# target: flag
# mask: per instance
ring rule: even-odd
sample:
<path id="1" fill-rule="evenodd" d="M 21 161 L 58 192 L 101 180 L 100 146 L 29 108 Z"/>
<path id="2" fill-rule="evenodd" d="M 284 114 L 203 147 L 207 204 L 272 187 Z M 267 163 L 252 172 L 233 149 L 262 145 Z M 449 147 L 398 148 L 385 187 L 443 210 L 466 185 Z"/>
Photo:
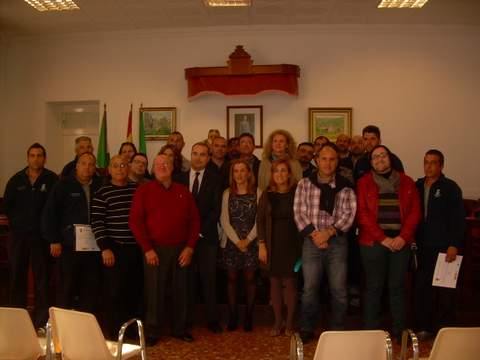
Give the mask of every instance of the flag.
<path id="1" fill-rule="evenodd" d="M 97 156 L 97 164 L 98 168 L 107 168 L 110 160 L 110 155 L 108 150 L 107 137 L 107 125 L 106 121 L 107 117 L 106 110 L 106 104 L 104 104 L 104 112 L 101 127 L 98 145 Z"/>
<path id="2" fill-rule="evenodd" d="M 131 104 L 131 107 L 128 118 L 127 130 L 127 134 L 126 141 L 132 143 L 133 143 L 132 130 L 132 112 L 133 104 Z"/>
<path id="3" fill-rule="evenodd" d="M 143 110 L 142 112 L 140 108 L 139 132 L 139 152 L 146 154 L 147 153 L 145 136 L 144 121 L 143 114 Z"/>

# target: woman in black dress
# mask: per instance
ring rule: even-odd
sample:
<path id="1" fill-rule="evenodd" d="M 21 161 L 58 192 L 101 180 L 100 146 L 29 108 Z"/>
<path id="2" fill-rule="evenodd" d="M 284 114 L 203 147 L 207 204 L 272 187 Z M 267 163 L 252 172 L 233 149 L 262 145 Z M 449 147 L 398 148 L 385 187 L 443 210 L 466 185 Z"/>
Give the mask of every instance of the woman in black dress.
<path id="1" fill-rule="evenodd" d="M 246 311 L 244 325 L 244 331 L 252 331 L 252 317 L 255 299 L 256 286 L 255 281 L 255 272 L 258 267 L 258 251 L 256 221 L 257 203 L 261 193 L 255 186 L 255 178 L 247 162 L 243 160 L 235 160 L 232 164 L 230 170 L 230 187 L 224 191 L 222 200 L 221 223 L 224 233 L 221 243 L 222 250 L 222 265 L 227 270 L 228 278 L 228 284 L 227 288 L 228 294 L 229 318 L 227 330 L 231 331 L 236 329 L 238 324 L 237 297 L 237 282 L 240 272 L 243 272 L 246 292 Z"/>
<path id="2" fill-rule="evenodd" d="M 259 248 L 259 259 L 263 267 L 269 271 L 271 289 L 270 287 L 271 300 L 275 318 L 275 323 L 271 333 L 272 337 L 280 335 L 283 327 L 282 304 L 282 289 L 285 288 L 285 293 L 283 297 L 287 307 L 287 313 L 285 335 L 290 336 L 294 330 L 294 321 L 297 299 L 296 275 L 294 271 L 295 262 L 300 258 L 301 242 L 293 215 L 293 206 L 296 185 L 290 164 L 288 160 L 283 159 L 272 162 L 270 181 L 266 192 L 262 194 L 259 202 L 257 214 L 257 224 Z"/>

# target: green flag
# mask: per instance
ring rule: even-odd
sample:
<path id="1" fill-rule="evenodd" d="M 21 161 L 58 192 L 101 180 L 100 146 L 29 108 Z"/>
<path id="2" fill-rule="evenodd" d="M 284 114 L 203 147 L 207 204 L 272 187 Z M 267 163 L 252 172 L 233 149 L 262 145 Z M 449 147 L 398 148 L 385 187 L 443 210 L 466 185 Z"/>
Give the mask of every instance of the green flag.
<path id="1" fill-rule="evenodd" d="M 106 110 L 106 104 L 104 104 L 104 112 L 102 121 L 97 151 L 97 164 L 98 168 L 107 168 L 110 160 L 110 155 L 108 150 L 107 135 L 107 125 L 106 121 L 107 117 Z"/>
<path id="2" fill-rule="evenodd" d="M 142 112 L 140 108 L 139 132 L 139 152 L 146 154 L 147 153 L 145 136 L 144 121 L 143 114 L 143 110 Z"/>

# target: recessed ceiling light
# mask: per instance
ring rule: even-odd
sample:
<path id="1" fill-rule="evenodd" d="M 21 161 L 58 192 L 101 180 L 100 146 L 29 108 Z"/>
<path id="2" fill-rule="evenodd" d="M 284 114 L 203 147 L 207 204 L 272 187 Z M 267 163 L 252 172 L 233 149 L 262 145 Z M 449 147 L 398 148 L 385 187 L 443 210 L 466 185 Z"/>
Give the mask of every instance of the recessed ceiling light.
<path id="1" fill-rule="evenodd" d="M 205 6 L 214 7 L 242 7 L 251 6 L 252 0 L 203 0 Z"/>
<path id="2" fill-rule="evenodd" d="M 378 6 L 378 8 L 422 8 L 428 0 L 382 0 Z"/>
<path id="3" fill-rule="evenodd" d="M 73 0 L 23 0 L 27 3 L 33 7 L 37 10 L 42 12 L 45 11 L 55 11 L 72 10 L 76 10 L 80 8 L 75 4 Z"/>

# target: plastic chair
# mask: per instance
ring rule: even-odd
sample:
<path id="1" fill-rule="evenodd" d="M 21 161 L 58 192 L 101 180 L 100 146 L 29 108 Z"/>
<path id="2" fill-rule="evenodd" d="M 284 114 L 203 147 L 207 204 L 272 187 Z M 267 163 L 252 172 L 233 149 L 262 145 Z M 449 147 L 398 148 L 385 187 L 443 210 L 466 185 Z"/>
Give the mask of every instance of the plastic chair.
<path id="1" fill-rule="evenodd" d="M 412 352 L 413 356 L 412 360 L 418 360 L 419 358 L 419 344 L 418 339 L 416 335 L 412 330 L 408 329 L 403 331 L 402 335 L 401 348 L 400 360 L 405 360 L 407 357 L 407 348 L 409 340 L 410 340 L 412 347 Z"/>
<path id="2" fill-rule="evenodd" d="M 26 309 L 20 308 L 16 308 L 0 307 L 0 360 L 32 360 L 46 355 L 46 338 L 38 338 L 30 317 Z"/>
<path id="3" fill-rule="evenodd" d="M 427 359 L 432 360 L 449 360 L 453 359 L 458 360 L 478 360 L 480 357 L 480 327 L 452 328 L 442 328 L 438 333 L 435 339 L 430 355 Z"/>
<path id="4" fill-rule="evenodd" d="M 60 351 L 63 359 L 76 360 L 99 360 L 126 359 L 140 354 L 142 359 L 146 360 L 145 341 L 143 331 L 143 326 L 140 320 L 134 319 L 128 321 L 120 328 L 118 341 L 106 341 L 100 328 L 95 316 L 89 313 L 51 307 L 49 311 L 54 342 L 56 344 L 57 352 Z M 137 324 L 140 345 L 124 343 L 123 339 L 126 328 L 133 323 Z"/>
<path id="5" fill-rule="evenodd" d="M 326 331 L 321 334 L 314 356 L 314 360 L 349 360 L 353 359 L 358 360 L 392 360 L 392 345 L 390 337 L 387 332 L 380 330 L 361 330 L 359 331 Z"/>

